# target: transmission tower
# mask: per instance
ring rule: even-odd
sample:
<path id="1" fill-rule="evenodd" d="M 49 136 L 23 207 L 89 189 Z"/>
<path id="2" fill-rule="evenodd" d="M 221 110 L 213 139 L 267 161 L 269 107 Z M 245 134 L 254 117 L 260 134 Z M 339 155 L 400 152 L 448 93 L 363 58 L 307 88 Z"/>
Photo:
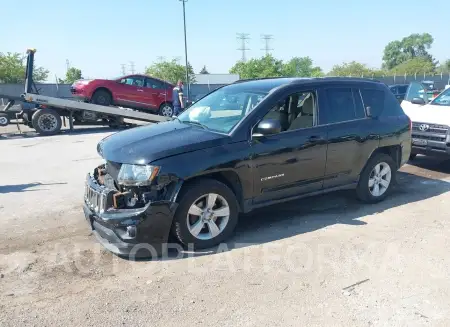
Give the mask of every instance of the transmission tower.
<path id="1" fill-rule="evenodd" d="M 261 37 L 261 38 L 264 42 L 264 48 L 260 50 L 264 50 L 267 56 L 273 48 L 270 48 L 270 41 L 273 40 L 273 36 L 268 34 L 263 34 Z"/>
<path id="2" fill-rule="evenodd" d="M 132 74 L 135 74 L 135 65 L 134 61 L 130 61 L 129 64 L 130 62 L 130 70 Z"/>
<path id="3" fill-rule="evenodd" d="M 242 59 L 241 59 L 244 63 L 246 60 L 246 51 L 249 50 L 250 50 L 247 46 L 248 40 L 250 39 L 249 34 L 245 33 L 237 33 L 237 39 L 240 40 L 240 48 L 236 49 L 242 52 Z"/>
<path id="4" fill-rule="evenodd" d="M 165 61 L 165 57 L 163 56 L 159 56 L 158 55 L 157 60 L 159 63 L 163 63 Z"/>
<path id="5" fill-rule="evenodd" d="M 70 63 L 68 59 L 66 59 L 66 73 L 70 68 Z"/>
<path id="6" fill-rule="evenodd" d="M 121 64 L 121 67 L 122 75 L 126 75 L 126 69 L 125 64 Z"/>

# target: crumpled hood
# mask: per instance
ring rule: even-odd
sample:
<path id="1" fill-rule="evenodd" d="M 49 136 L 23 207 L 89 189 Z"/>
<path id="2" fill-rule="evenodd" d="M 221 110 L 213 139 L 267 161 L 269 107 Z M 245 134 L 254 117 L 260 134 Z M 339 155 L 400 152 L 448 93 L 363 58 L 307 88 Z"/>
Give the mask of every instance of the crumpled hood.
<path id="1" fill-rule="evenodd" d="M 119 163 L 140 164 L 146 164 L 156 160 L 175 155 L 216 146 L 230 142 L 230 138 L 228 136 L 212 132 L 199 127 L 185 124 L 175 120 L 166 122 L 138 127 L 113 134 L 105 138 L 98 143 L 97 150 L 100 155 L 106 160 Z"/>
<path id="2" fill-rule="evenodd" d="M 414 106 L 405 107 L 407 106 L 402 106 L 405 113 L 414 122 L 419 122 L 435 124 L 446 125 L 450 125 L 450 106 L 444 106 L 427 104 L 422 106 Z"/>

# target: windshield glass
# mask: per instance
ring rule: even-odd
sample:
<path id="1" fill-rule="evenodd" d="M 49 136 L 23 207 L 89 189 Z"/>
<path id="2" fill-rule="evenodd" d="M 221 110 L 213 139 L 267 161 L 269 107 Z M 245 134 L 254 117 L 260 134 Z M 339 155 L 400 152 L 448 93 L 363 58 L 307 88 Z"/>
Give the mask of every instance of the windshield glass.
<path id="1" fill-rule="evenodd" d="M 243 85 L 237 84 L 233 84 L 224 87 L 213 92 L 196 102 L 177 117 L 181 122 L 201 126 L 206 129 L 223 133 L 229 133 L 238 122 L 242 120 L 247 114 L 253 110 L 256 106 L 269 92 L 269 90 L 256 89 Z"/>
<path id="2" fill-rule="evenodd" d="M 450 88 L 449 88 L 443 92 L 438 96 L 434 99 L 432 100 L 430 104 L 434 105 L 449 106 L 450 106 Z"/>

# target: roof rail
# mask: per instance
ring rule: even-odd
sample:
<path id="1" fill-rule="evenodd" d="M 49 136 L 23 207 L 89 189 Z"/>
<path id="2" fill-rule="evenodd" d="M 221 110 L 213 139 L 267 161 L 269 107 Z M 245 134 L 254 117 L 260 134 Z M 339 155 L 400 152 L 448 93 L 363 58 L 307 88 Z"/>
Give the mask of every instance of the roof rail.
<path id="1" fill-rule="evenodd" d="M 244 79 L 240 79 L 232 83 L 233 84 L 234 84 L 245 82 L 252 81 L 263 80 L 274 79 L 291 78 L 289 77 L 284 76 L 280 76 L 278 77 L 270 77 L 254 78 Z"/>
<path id="2" fill-rule="evenodd" d="M 241 79 L 234 82 L 231 84 L 235 84 L 244 82 L 261 80 L 274 79 L 292 78 L 294 79 L 298 78 L 298 80 L 313 79 L 320 80 L 324 80 L 328 79 L 333 80 L 333 79 L 338 80 L 347 80 L 349 81 L 360 80 L 380 83 L 382 81 L 373 78 L 355 77 L 332 76 L 318 77 L 290 77 L 282 76 L 280 77 L 271 77 L 259 78 Z"/>

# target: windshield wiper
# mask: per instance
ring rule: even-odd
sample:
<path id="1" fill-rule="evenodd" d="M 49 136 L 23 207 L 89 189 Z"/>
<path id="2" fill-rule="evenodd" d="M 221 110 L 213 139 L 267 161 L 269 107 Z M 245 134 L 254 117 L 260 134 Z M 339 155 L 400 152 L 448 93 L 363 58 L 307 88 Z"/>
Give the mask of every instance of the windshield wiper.
<path id="1" fill-rule="evenodd" d="M 187 123 L 196 125 L 201 127 L 205 129 L 210 129 L 207 126 L 197 121 L 188 121 L 183 120 L 180 122 L 185 123 Z"/>

